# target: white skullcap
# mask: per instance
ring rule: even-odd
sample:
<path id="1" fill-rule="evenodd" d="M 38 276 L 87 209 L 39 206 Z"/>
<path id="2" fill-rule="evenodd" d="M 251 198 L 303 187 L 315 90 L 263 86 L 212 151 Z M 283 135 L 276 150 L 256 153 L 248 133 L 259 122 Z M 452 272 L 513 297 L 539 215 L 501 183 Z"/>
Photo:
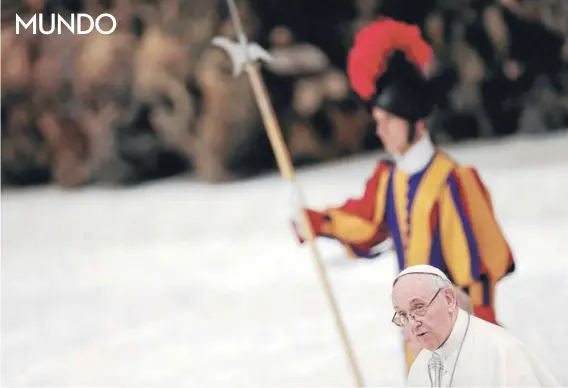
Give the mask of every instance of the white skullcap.
<path id="1" fill-rule="evenodd" d="M 415 265 L 406 268 L 398 274 L 394 280 L 392 285 L 393 287 L 400 278 L 406 275 L 413 274 L 428 274 L 437 275 L 450 284 L 451 283 L 447 276 L 439 269 L 430 265 Z"/>

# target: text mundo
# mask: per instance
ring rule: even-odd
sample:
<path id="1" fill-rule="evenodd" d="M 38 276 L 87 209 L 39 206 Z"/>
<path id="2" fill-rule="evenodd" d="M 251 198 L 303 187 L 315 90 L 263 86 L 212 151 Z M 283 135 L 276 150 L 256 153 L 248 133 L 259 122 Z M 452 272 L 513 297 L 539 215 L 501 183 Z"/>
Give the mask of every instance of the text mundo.
<path id="1" fill-rule="evenodd" d="M 108 35 L 114 32 L 117 26 L 117 21 L 113 15 L 106 13 L 101 14 L 94 19 L 91 15 L 81 13 L 71 14 L 69 18 L 58 14 L 52 14 L 48 16 L 41 14 L 35 14 L 26 22 L 16 13 L 16 34 L 20 34 L 20 26 L 24 29 L 32 28 L 32 34 L 37 34 L 38 26 L 40 33 L 45 35 L 60 34 L 66 29 L 73 34 L 86 34 L 90 33 L 95 29 L 99 34 Z"/>

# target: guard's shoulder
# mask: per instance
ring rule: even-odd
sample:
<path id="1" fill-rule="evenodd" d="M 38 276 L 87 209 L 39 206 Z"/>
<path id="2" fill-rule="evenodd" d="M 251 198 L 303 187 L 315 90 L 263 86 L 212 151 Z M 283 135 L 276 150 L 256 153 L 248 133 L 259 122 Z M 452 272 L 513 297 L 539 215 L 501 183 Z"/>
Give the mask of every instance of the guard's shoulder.
<path id="1" fill-rule="evenodd" d="M 468 164 L 464 164 L 462 165 L 458 164 L 454 169 L 454 173 L 457 179 L 461 181 L 465 181 L 475 183 L 479 187 L 484 187 L 483 181 L 480 175 L 478 170 L 475 166 Z"/>
<path id="2" fill-rule="evenodd" d="M 436 157 L 440 158 L 445 160 L 452 165 L 452 170 L 450 175 L 450 179 L 453 179 L 465 177 L 471 177 L 479 180 L 479 174 L 477 169 L 474 165 L 468 164 L 464 164 L 460 163 L 451 156 L 446 152 L 438 149 L 436 152 Z"/>
<path id="3" fill-rule="evenodd" d="M 385 158 L 378 160 L 376 170 L 390 171 L 394 168 L 395 164 L 395 162 L 391 159 Z"/>
<path id="4" fill-rule="evenodd" d="M 472 173 L 477 175 L 478 173 L 478 171 L 476 167 L 470 164 L 462 164 L 456 163 L 456 170 L 461 173 L 466 173 L 466 174 L 470 173 L 471 174 Z"/>
<path id="5" fill-rule="evenodd" d="M 454 158 L 446 152 L 438 149 L 436 151 L 436 156 L 445 159 L 453 165 L 453 170 L 459 174 L 463 173 L 467 174 L 469 173 L 478 174 L 477 169 L 474 165 L 467 163 L 460 163 Z"/>
<path id="6" fill-rule="evenodd" d="M 377 162 L 377 163 L 373 172 L 373 179 L 379 181 L 377 180 L 381 180 L 388 179 L 390 175 L 394 168 L 394 162 L 388 159 L 382 159 Z"/>

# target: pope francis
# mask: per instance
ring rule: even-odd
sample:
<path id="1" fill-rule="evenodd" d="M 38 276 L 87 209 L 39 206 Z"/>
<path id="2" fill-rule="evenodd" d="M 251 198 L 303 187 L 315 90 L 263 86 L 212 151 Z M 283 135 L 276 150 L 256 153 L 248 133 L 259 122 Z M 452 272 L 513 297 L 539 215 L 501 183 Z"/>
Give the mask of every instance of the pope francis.
<path id="1" fill-rule="evenodd" d="M 456 291 L 452 284 L 443 272 L 436 268 L 428 265 L 410 266 L 398 274 L 393 283 L 392 300 L 395 311 L 393 322 L 422 344 L 423 348 L 412 365 L 408 377 L 407 386 L 450 387 L 454 386 L 467 387 L 509 387 L 518 386 L 545 387 L 560 386 L 550 372 L 521 341 L 501 327 L 487 322 L 469 314 L 459 307 Z"/>

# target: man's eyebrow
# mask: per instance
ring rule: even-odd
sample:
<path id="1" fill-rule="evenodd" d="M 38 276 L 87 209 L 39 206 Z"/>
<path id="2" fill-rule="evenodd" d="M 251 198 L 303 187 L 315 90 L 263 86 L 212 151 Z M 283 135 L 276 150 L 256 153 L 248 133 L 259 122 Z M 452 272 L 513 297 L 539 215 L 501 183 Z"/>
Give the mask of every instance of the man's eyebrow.
<path id="1" fill-rule="evenodd" d="M 416 297 L 414 297 L 409 300 L 409 304 L 417 303 L 425 303 L 425 302 L 422 298 Z M 395 310 L 399 310 L 400 308 L 399 306 L 395 304 L 393 307 Z"/>

